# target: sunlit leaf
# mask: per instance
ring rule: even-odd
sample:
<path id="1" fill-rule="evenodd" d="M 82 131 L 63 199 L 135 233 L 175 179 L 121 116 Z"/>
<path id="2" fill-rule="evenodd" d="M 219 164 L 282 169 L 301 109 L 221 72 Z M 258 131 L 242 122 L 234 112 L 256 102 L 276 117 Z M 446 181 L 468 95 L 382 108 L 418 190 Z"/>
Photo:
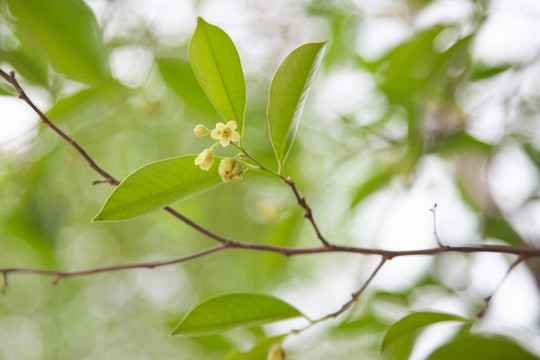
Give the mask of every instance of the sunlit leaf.
<path id="1" fill-rule="evenodd" d="M 222 183 L 221 178 L 217 172 L 219 160 L 216 158 L 211 168 L 206 172 L 193 164 L 197 155 L 188 155 L 179 157 L 167 159 L 145 165 L 128 176 L 111 194 L 98 214 L 94 217 L 93 221 L 114 220 L 127 220 L 161 208 L 175 202 L 208 190 Z"/>
<path id="2" fill-rule="evenodd" d="M 303 109 L 312 84 L 322 60 L 326 42 L 304 44 L 296 49 L 287 56 L 276 72 L 271 83 L 267 113 L 271 141 L 280 167 L 282 166 L 289 152 L 298 128 Z"/>
<path id="3" fill-rule="evenodd" d="M 189 43 L 189 58 L 198 81 L 204 91 L 211 102 L 226 121 L 235 120 L 237 124 L 237 130 L 242 135 L 246 104 L 246 90 L 244 77 L 239 56 L 235 46 L 230 37 L 220 28 L 208 23 L 199 16 L 196 29 Z"/>
<path id="4" fill-rule="evenodd" d="M 156 62 L 161 73 L 165 81 L 178 96 L 189 106 L 207 112 L 216 114 L 214 108 L 208 99 L 198 82 L 192 67 L 189 62 L 181 59 L 161 58 L 157 58 Z"/>
<path id="5" fill-rule="evenodd" d="M 268 295 L 248 294 L 227 294 L 206 301 L 198 305 L 187 314 L 172 333 L 174 335 L 178 335 L 193 336 L 223 332 L 237 327 L 261 325 L 287 319 L 303 316 L 298 310 L 280 299 Z"/>
<path id="6" fill-rule="evenodd" d="M 479 359 L 502 360 L 514 359 L 525 360 L 532 360 L 540 358 L 525 350 L 517 344 L 509 339 L 502 337 L 488 337 L 477 335 L 464 336 L 459 337 L 437 349 L 428 358 L 428 360 L 444 360 L 467 359 Z"/>
<path id="7" fill-rule="evenodd" d="M 418 330 L 430 325 L 440 322 L 447 321 L 466 322 L 470 320 L 456 315 L 436 312 L 416 312 L 406 316 L 391 326 L 384 338 L 382 343 L 381 350 L 384 351 L 402 337 L 411 335 Z"/>
<path id="8" fill-rule="evenodd" d="M 26 42 L 45 54 L 56 71 L 77 80 L 88 82 L 94 82 L 98 81 L 107 75 L 106 57 L 101 38 L 101 33 L 95 17 L 91 9 L 81 0 L 7 0 L 10 11 L 15 18 L 14 22 L 20 35 L 24 38 Z"/>

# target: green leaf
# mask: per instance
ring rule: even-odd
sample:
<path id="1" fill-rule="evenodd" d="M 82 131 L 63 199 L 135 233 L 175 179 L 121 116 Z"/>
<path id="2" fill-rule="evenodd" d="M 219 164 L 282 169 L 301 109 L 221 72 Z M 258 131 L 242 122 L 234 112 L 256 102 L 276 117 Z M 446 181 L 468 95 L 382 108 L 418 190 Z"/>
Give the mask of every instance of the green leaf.
<path id="1" fill-rule="evenodd" d="M 34 83 L 43 86 L 48 86 L 48 64 L 44 61 L 42 57 L 37 56 L 26 49 L 21 47 L 10 51 L 6 51 L 0 50 L 0 59 L 11 64 L 17 73 Z"/>
<path id="2" fill-rule="evenodd" d="M 99 212 L 92 221 L 115 220 L 127 220 L 161 208 L 175 202 L 208 190 L 222 183 L 221 179 L 217 171 L 220 158 L 216 158 L 211 168 L 207 172 L 194 165 L 195 155 L 187 155 L 155 162 L 145 165 L 128 176 L 111 194 Z"/>
<path id="3" fill-rule="evenodd" d="M 351 208 L 353 208 L 359 204 L 363 200 L 370 195 L 374 193 L 389 184 L 392 179 L 396 173 L 396 169 L 392 168 L 389 168 L 374 172 L 368 179 L 354 190 L 354 195 L 353 199 L 351 203 Z"/>
<path id="4" fill-rule="evenodd" d="M 236 120 L 239 134 L 243 133 L 243 128 L 246 104 L 246 90 L 244 77 L 239 56 L 234 44 L 231 39 L 222 29 L 206 22 L 199 16 L 197 27 L 189 43 L 189 58 L 198 81 L 206 95 L 225 121 Z"/>
<path id="5" fill-rule="evenodd" d="M 470 335 L 457 338 L 434 351 L 428 358 L 428 360 L 444 360 L 467 359 L 479 359 L 502 360 L 514 359 L 525 360 L 532 360 L 540 358 L 525 350 L 517 344 L 509 339 L 502 337 L 489 337 L 477 335 Z"/>
<path id="6" fill-rule="evenodd" d="M 15 18 L 14 22 L 18 32 L 28 45 L 45 54 L 55 70 L 77 80 L 94 83 L 98 81 L 107 75 L 106 58 L 105 52 L 102 42 L 100 30 L 92 10 L 81 0 L 7 0 L 10 11 Z"/>
<path id="7" fill-rule="evenodd" d="M 156 62 L 161 73 L 165 81 L 176 94 L 189 106 L 205 112 L 216 114 L 214 107 L 210 102 L 199 84 L 192 68 L 189 62 L 185 60 L 168 58 L 157 58 Z"/>
<path id="8" fill-rule="evenodd" d="M 275 74 L 271 83 L 267 113 L 271 141 L 281 170 L 281 168 L 289 152 L 295 137 L 303 110 L 309 91 L 322 60 L 325 48 L 326 42 L 319 43 L 308 43 L 299 47 L 289 54 L 281 64 Z"/>
<path id="9" fill-rule="evenodd" d="M 198 305 L 187 314 L 172 333 L 172 335 L 199 336 L 199 335 L 223 332 L 237 327 L 248 326 L 253 326 L 270 323 L 282 320 L 303 316 L 299 311 L 290 305 L 279 299 L 268 295 L 248 294 L 228 294 L 222 296 L 216 297 L 206 301 Z"/>
<path id="10" fill-rule="evenodd" d="M 473 66 L 469 75 L 469 81 L 476 81 L 481 80 L 492 77 L 501 73 L 511 68 L 512 64 L 505 63 L 494 66 L 489 66 L 483 63 L 477 63 L 473 65 Z"/>
<path id="11" fill-rule="evenodd" d="M 275 337 L 266 338 L 261 341 L 253 348 L 247 352 L 243 352 L 235 351 L 228 354 L 222 360 L 256 360 L 265 359 L 271 347 L 285 338 L 286 335 L 273 336 Z"/>
<path id="12" fill-rule="evenodd" d="M 381 351 L 385 351 L 389 346 L 393 344 L 401 338 L 405 336 L 411 335 L 415 332 L 420 329 L 438 322 L 449 321 L 468 322 L 468 319 L 456 315 L 434 312 L 416 312 L 406 316 L 391 326 L 384 338 L 381 347 Z"/>
<path id="13" fill-rule="evenodd" d="M 491 151 L 492 147 L 488 144 L 481 141 L 475 138 L 469 134 L 465 132 L 459 132 L 449 136 L 439 141 L 435 146 L 434 150 L 444 155 L 454 155 L 457 153 L 467 151 L 472 151 L 487 155 Z"/>

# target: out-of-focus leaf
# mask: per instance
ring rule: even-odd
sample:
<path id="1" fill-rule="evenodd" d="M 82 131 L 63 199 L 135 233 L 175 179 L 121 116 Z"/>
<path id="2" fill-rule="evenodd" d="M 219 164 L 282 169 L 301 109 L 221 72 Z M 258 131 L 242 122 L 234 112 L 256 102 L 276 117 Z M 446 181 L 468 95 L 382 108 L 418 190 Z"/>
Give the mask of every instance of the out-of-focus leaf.
<path id="1" fill-rule="evenodd" d="M 504 241 L 511 245 L 516 246 L 521 246 L 524 242 L 522 238 L 508 221 L 502 216 L 493 216 L 487 215 L 484 222 L 484 236 L 496 238 Z"/>
<path id="2" fill-rule="evenodd" d="M 163 58 L 157 58 L 156 62 L 161 73 L 165 81 L 171 88 L 187 105 L 202 111 L 215 114 L 215 109 L 208 99 L 198 82 L 192 67 L 189 62 L 181 59 Z"/>
<path id="3" fill-rule="evenodd" d="M 381 79 L 379 85 L 389 98 L 392 103 L 403 104 L 409 104 L 416 93 L 424 90 L 426 83 L 438 84 L 438 86 L 444 88 L 449 79 L 447 71 L 451 64 L 455 64 L 454 56 L 461 54 L 465 62 L 467 55 L 466 49 L 471 39 L 470 35 L 459 40 L 447 50 L 440 53 L 435 51 L 433 45 L 438 35 L 444 30 L 444 26 L 435 26 L 417 33 L 409 40 L 401 44 L 377 61 L 379 72 Z M 445 81 L 437 81 L 442 79 Z"/>
<path id="4" fill-rule="evenodd" d="M 435 151 L 436 151 L 442 154 L 454 154 L 458 152 L 467 151 L 475 151 L 479 152 L 483 154 L 489 154 L 491 147 L 490 145 L 479 140 L 473 137 L 465 132 L 460 132 L 447 137 L 443 140 L 439 141 L 435 147 Z"/>
<path id="5" fill-rule="evenodd" d="M 272 296 L 255 294 L 227 294 L 206 301 L 198 305 L 188 313 L 185 317 L 178 325 L 172 333 L 172 335 L 178 335 L 193 336 L 223 332 L 238 327 L 252 326 L 270 323 L 282 320 L 303 316 L 298 310 L 285 302 Z"/>
<path id="6" fill-rule="evenodd" d="M 539 151 L 533 147 L 530 143 L 526 143 L 522 145 L 523 149 L 525 152 L 533 162 L 535 165 L 538 171 L 540 171 L 540 151 Z"/>
<path id="7" fill-rule="evenodd" d="M 351 208 L 353 208 L 357 205 L 368 196 L 374 193 L 378 190 L 388 185 L 395 174 L 395 170 L 389 169 L 383 169 L 383 170 L 374 172 L 366 181 L 356 188 L 353 192 L 353 198 L 351 202 Z"/>
<path id="8" fill-rule="evenodd" d="M 0 81 L 0 95 L 13 96 L 17 96 L 18 94 L 14 88 L 9 84 L 2 79 L 2 81 Z"/>
<path id="9" fill-rule="evenodd" d="M 467 359 L 479 359 L 502 360 L 514 359 L 525 360 L 534 360 L 539 358 L 509 339 L 502 337 L 489 337 L 477 335 L 464 336 L 459 337 L 437 349 L 428 358 L 428 360 L 444 360 Z"/>
<path id="10" fill-rule="evenodd" d="M 275 337 L 266 338 L 259 342 L 254 348 L 247 352 L 241 352 L 235 351 L 230 353 L 223 358 L 223 360 L 256 360 L 265 359 L 268 352 L 272 346 L 282 340 L 286 335 L 273 336 Z"/>
<path id="11" fill-rule="evenodd" d="M 511 68 L 513 64 L 501 64 L 497 66 L 488 66 L 484 64 L 480 63 L 481 64 L 474 64 L 469 75 L 469 81 L 477 81 L 492 77 L 501 73 Z"/>
<path id="12" fill-rule="evenodd" d="M 47 116 L 56 123 L 60 123 L 68 120 L 72 118 L 89 118 L 93 116 L 101 116 L 111 108 L 117 100 L 122 92 L 122 88 L 115 86 L 95 86 L 83 90 L 61 99 L 47 112 Z"/>
<path id="13" fill-rule="evenodd" d="M 338 332 L 350 332 L 352 331 L 357 332 L 366 330 L 370 332 L 379 332 L 385 330 L 389 326 L 376 317 L 371 313 L 367 312 L 359 318 L 349 321 L 344 322 L 337 326 L 333 331 Z"/>
<path id="14" fill-rule="evenodd" d="M 10 12 L 15 18 L 14 22 L 17 28 L 17 33 L 31 46 L 46 54 L 53 68 L 58 72 L 77 80 L 93 83 L 102 80 L 108 73 L 105 52 L 102 42 L 100 30 L 94 15 L 90 8 L 81 0 L 7 0 Z"/>
<path id="15" fill-rule="evenodd" d="M 211 168 L 207 172 L 194 165 L 195 155 L 187 155 L 159 161 L 145 165 L 131 174 L 118 186 L 114 190 L 106 201 L 99 213 L 94 217 L 93 221 L 116 220 L 127 220 L 161 208 L 175 202 L 208 190 L 222 183 L 221 178 L 218 173 L 219 158 L 216 158 Z"/>
<path id="16" fill-rule="evenodd" d="M 48 65 L 44 60 L 40 61 L 31 53 L 22 49 L 16 49 L 11 51 L 6 51 L 0 50 L 0 61 L 5 61 L 13 66 L 17 73 L 33 83 L 43 86 L 48 86 Z"/>
<path id="17" fill-rule="evenodd" d="M 435 312 L 416 312 L 406 316 L 391 326 L 384 338 L 382 343 L 381 350 L 384 351 L 402 337 L 414 334 L 416 331 L 425 327 L 439 322 L 448 321 L 467 322 L 469 320 L 460 316 L 450 314 Z"/>
<path id="18" fill-rule="evenodd" d="M 198 81 L 208 98 L 217 110 L 226 121 L 235 120 L 240 134 L 242 135 L 246 104 L 246 90 L 244 77 L 239 56 L 235 46 L 231 39 L 223 30 L 216 26 L 208 23 L 199 16 L 196 29 L 189 43 L 189 58 Z"/>
<path id="19" fill-rule="evenodd" d="M 296 134 L 305 103 L 311 86 L 322 61 L 326 42 L 319 43 L 307 43 L 294 50 L 284 60 L 276 72 L 271 83 L 267 113 L 271 141 L 279 164 L 281 168 L 289 152 Z"/>

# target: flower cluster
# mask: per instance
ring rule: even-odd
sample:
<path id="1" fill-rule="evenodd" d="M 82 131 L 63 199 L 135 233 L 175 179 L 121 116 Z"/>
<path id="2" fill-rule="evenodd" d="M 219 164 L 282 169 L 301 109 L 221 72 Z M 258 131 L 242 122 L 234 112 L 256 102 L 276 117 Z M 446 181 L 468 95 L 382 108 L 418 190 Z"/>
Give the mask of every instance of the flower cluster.
<path id="1" fill-rule="evenodd" d="M 214 140 L 220 140 L 211 147 L 202 151 L 195 160 L 195 165 L 197 165 L 203 170 L 207 171 L 212 167 L 214 160 L 214 148 L 220 143 L 224 148 L 233 142 L 240 141 L 240 134 L 236 130 L 237 125 L 235 121 L 230 121 L 226 124 L 220 123 L 216 123 L 216 128 L 211 131 L 203 125 L 200 124 L 195 127 L 194 132 L 196 136 L 200 137 L 210 134 Z M 220 162 L 218 172 L 224 182 L 232 182 L 242 179 L 243 173 L 243 167 L 240 161 L 236 159 L 225 159 Z"/>

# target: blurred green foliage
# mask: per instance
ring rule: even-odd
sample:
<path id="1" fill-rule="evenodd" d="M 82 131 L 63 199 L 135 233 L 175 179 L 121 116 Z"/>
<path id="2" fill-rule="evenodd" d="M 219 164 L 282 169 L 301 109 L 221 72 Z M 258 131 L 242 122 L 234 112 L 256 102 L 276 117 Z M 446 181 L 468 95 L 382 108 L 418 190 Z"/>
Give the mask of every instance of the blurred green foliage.
<path id="1" fill-rule="evenodd" d="M 277 169 L 265 117 L 270 80 L 277 63 L 303 40 L 329 42 L 318 80 L 284 172 L 292 177 L 308 200 L 325 234 L 335 243 L 377 247 L 377 236 L 354 234 L 355 217 L 380 195 L 407 191 L 418 182 L 424 162 L 434 158 L 445 164 L 458 198 L 478 225 L 468 242 L 476 238 L 519 246 L 533 245 L 539 234 L 524 232 L 514 218 L 538 205 L 540 165 L 538 117 L 540 93 L 520 91 L 537 58 L 514 62 L 478 58 L 473 49 L 491 13 L 485 1 L 465 1 L 473 10 L 467 18 L 420 26 L 414 20 L 437 1 L 399 1 L 378 12 L 347 1 L 321 1 L 297 2 L 282 19 L 270 18 L 242 31 L 268 37 L 260 40 L 268 52 L 254 62 L 245 38 L 239 48 L 240 59 L 249 58 L 246 76 L 248 99 L 244 128 L 244 146 L 267 166 Z M 190 1 L 193 14 L 190 30 L 170 42 L 128 2 L 65 0 L 0 0 L 0 64 L 3 70 L 14 70 L 31 98 L 41 98 L 50 119 L 70 135 L 104 168 L 120 180 L 147 163 L 187 154 L 197 154 L 212 141 L 195 138 L 192 130 L 198 122 L 211 127 L 220 117 L 203 92 L 188 61 L 188 42 L 199 12 L 208 11 L 237 42 L 215 2 Z M 168 337 L 183 315 L 203 300 L 226 293 L 265 293 L 283 297 L 306 315 L 335 312 L 330 295 L 321 287 L 326 274 L 356 277 L 361 260 L 340 254 L 285 258 L 276 254 L 228 250 L 174 266 L 67 279 L 52 287 L 52 278 L 12 274 L 7 295 L 0 297 L 0 359 L 261 359 L 273 343 L 281 341 L 285 327 L 256 327 L 196 338 Z M 0 154 L 0 267 L 23 267 L 73 270 L 178 257 L 212 246 L 213 242 L 161 211 L 125 223 L 90 223 L 112 189 L 106 184 L 91 186 L 98 177 L 71 147 L 42 125 L 37 127 L 22 148 L 1 147 Z M 366 292 L 355 310 L 321 328 L 321 334 L 306 334 L 283 344 L 292 359 L 321 359 L 394 358 L 392 351 L 380 354 L 380 344 L 389 326 L 418 306 L 416 291 L 457 298 L 470 318 L 484 304 L 480 290 L 463 286 L 450 291 L 444 279 L 444 261 L 435 258 L 427 274 L 400 290 Z M 287 188 L 269 175 L 257 174 L 176 204 L 172 208 L 215 233 L 238 240 L 285 246 L 314 246 L 319 245 Z M 332 103 L 316 103 L 318 88 L 342 70 L 369 76 L 378 100 L 370 108 L 331 114 L 317 110 Z M 510 148 L 517 150 L 530 164 L 533 186 L 523 201 L 509 208 L 488 187 L 489 167 Z M 504 90 L 497 95 L 505 114 L 502 136 L 490 138 L 475 130 L 476 113 L 467 103 L 477 90 L 499 86 L 502 78 Z M 378 56 L 367 56 L 359 49 L 360 33 L 372 16 L 407 24 L 409 34 Z M 123 67 L 137 76 L 132 64 L 144 61 L 133 52 L 116 63 L 111 59 L 127 47 L 141 49 L 152 58 L 137 87 L 121 76 Z M 509 339 L 480 337 L 482 347 L 532 356 Z M 475 336 L 453 340 L 432 356 L 443 359 L 451 349 L 475 348 Z M 13 90 L 1 83 L 0 102 L 12 100 Z M 526 265 L 540 284 L 540 268 L 533 260 Z M 410 354 L 415 342 L 411 342 L 394 353 Z M 343 300 L 355 289 L 343 284 Z M 373 115 L 368 122 L 358 114 L 364 111 Z M 2 116 L 2 126 L 18 119 Z M 121 14 L 132 20 L 122 28 Z M 173 19 L 176 14 L 164 12 L 158 16 Z M 470 275 L 463 271 L 464 284 L 469 284 Z M 235 155 L 232 149 L 223 149 L 223 155 Z M 285 22 L 293 18 L 301 27 Z M 247 11 L 238 17 L 255 16 Z M 319 29 L 317 36 L 308 29 Z"/>

